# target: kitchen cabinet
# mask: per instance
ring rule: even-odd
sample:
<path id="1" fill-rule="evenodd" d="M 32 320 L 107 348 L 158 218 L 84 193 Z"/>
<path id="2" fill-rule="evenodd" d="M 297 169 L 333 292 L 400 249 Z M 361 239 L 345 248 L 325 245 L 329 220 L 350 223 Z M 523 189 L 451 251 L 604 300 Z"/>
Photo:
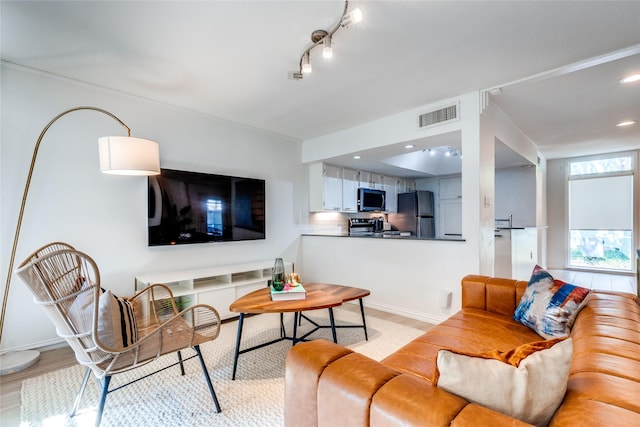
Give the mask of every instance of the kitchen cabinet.
<path id="1" fill-rule="evenodd" d="M 309 209 L 311 212 L 328 211 L 341 211 L 342 207 L 342 168 L 317 162 L 309 165 Z"/>
<path id="2" fill-rule="evenodd" d="M 528 280 L 534 267 L 537 262 L 537 228 L 525 228 L 523 229 L 501 229 L 496 233 L 495 240 L 494 276 L 498 277 L 509 278 L 520 280 Z"/>
<path id="3" fill-rule="evenodd" d="M 359 185 L 359 180 L 360 172 L 355 170 L 344 168 L 342 171 L 342 211 L 347 212 L 357 212 L 357 192 Z"/>
<path id="4" fill-rule="evenodd" d="M 439 205 L 439 212 L 435 218 L 439 218 L 437 232 L 437 237 L 441 238 L 460 237 L 462 236 L 462 203 L 461 199 L 450 199 L 446 200 L 440 200 Z"/>
<path id="5" fill-rule="evenodd" d="M 537 262 L 538 255 L 537 244 L 537 228 L 525 228 L 523 229 L 516 229 L 512 230 L 511 237 L 512 260 L 511 262 L 512 278 L 520 280 L 528 280 Z"/>
<path id="6" fill-rule="evenodd" d="M 398 196 L 400 185 L 400 179 L 396 177 L 383 176 L 383 189 L 386 193 L 386 211 L 390 213 L 397 213 L 397 206 Z"/>
<path id="7" fill-rule="evenodd" d="M 362 171 L 325 164 L 321 162 L 309 164 L 309 212 L 334 211 L 352 213 L 357 213 L 357 195 L 359 187 L 386 190 L 386 207 L 388 212 L 397 213 L 397 193 L 409 191 L 415 187 L 415 182 L 411 180 L 404 180 L 397 177 L 386 176 L 368 171 Z"/>
<path id="8" fill-rule="evenodd" d="M 438 237 L 442 238 L 453 237 L 458 237 L 462 236 L 462 182 L 461 177 L 454 177 L 450 178 L 442 178 L 439 180 L 438 203 L 439 211 L 436 216 L 438 219 Z"/>
<path id="9" fill-rule="evenodd" d="M 367 171 L 360 171 L 359 183 L 361 188 L 382 189 L 383 187 L 383 175 Z"/>
<path id="10" fill-rule="evenodd" d="M 399 179 L 399 184 L 398 193 L 408 192 L 417 190 L 416 185 L 414 180 Z"/>
<path id="11" fill-rule="evenodd" d="M 329 210 L 340 211 L 342 208 L 342 172 L 341 168 L 325 164 L 323 168 L 323 210 Z"/>

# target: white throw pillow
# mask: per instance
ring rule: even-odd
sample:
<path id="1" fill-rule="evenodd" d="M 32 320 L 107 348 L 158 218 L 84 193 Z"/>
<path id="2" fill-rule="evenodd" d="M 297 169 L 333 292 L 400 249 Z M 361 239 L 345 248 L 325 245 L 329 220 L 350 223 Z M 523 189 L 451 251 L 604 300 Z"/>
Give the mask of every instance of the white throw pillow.
<path id="1" fill-rule="evenodd" d="M 549 348 L 533 352 L 519 362 L 516 367 L 500 360 L 457 354 L 447 350 L 439 350 L 437 360 L 437 367 L 439 371 L 437 386 L 468 400 L 534 425 L 547 425 L 564 398 L 573 354 L 572 342 L 570 338 L 561 341 Z"/>

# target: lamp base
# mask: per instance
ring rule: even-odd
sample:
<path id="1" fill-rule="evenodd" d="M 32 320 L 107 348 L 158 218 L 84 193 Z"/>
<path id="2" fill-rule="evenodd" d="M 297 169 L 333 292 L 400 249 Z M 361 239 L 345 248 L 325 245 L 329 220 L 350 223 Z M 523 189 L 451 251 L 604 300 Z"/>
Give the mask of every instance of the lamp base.
<path id="1" fill-rule="evenodd" d="M 18 372 L 28 368 L 33 365 L 39 360 L 40 352 L 33 350 L 22 351 L 10 352 L 0 355 L 0 376 L 2 376 L 16 372 Z"/>

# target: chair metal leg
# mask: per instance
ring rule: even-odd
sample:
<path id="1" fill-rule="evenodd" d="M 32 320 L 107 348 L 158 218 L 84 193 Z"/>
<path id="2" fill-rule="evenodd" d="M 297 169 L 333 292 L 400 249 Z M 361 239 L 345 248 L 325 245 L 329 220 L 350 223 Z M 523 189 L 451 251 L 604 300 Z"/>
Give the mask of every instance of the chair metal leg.
<path id="1" fill-rule="evenodd" d="M 109 392 L 109 384 L 112 376 L 105 376 L 102 382 L 102 391 L 100 399 L 97 413 L 96 417 L 95 426 L 98 427 L 100 426 L 101 420 L 103 413 L 107 395 Z"/>
<path id="2" fill-rule="evenodd" d="M 177 351 L 178 358 L 181 372 L 181 375 L 184 376 L 185 374 L 184 364 L 183 361 L 181 351 Z"/>
<path id="3" fill-rule="evenodd" d="M 199 345 L 193 347 L 197 354 L 199 359 L 202 370 L 211 395 L 213 399 L 216 408 L 216 412 L 218 413 L 222 412 L 216 395 L 213 386 L 201 352 Z"/>
<path id="4" fill-rule="evenodd" d="M 89 378 L 91 373 L 91 369 L 87 368 L 84 375 L 79 391 L 76 397 L 72 411 L 70 414 L 70 418 L 75 416 L 88 381 Z"/>

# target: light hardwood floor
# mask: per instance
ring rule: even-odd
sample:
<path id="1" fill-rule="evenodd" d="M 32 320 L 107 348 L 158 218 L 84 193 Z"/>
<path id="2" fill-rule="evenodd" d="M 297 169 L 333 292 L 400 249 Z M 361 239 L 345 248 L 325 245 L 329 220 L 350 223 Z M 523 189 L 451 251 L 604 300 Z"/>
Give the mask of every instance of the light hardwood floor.
<path id="1" fill-rule="evenodd" d="M 42 352 L 40 360 L 32 367 L 24 371 L 0 377 L 0 425 L 4 427 L 18 426 L 20 418 L 20 397 L 22 381 L 49 372 L 71 366 L 76 363 L 72 350 L 68 346 Z M 628 276 L 604 274 L 597 274 L 585 272 L 564 270 L 550 270 L 551 274 L 557 278 L 577 285 L 594 289 L 626 292 L 636 294 L 637 290 L 637 284 L 635 276 Z M 367 317 L 371 316 L 394 322 L 425 331 L 434 326 L 428 323 L 369 308 L 365 308 Z M 355 304 L 346 304 L 342 307 L 351 310 L 359 310 Z M 70 407 L 74 403 L 70 401 Z"/>

